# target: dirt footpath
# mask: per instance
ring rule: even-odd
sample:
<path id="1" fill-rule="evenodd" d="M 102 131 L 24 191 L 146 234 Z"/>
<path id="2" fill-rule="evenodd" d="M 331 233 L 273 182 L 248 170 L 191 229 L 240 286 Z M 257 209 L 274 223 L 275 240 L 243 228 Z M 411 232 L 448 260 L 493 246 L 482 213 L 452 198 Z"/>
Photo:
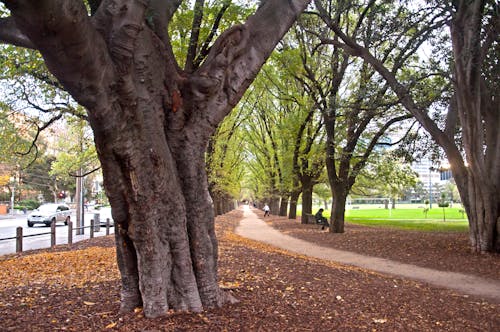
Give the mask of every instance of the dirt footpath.
<path id="1" fill-rule="evenodd" d="M 347 251 L 320 246 L 310 242 L 286 235 L 270 226 L 256 215 L 248 206 L 244 206 L 244 216 L 236 230 L 237 234 L 247 238 L 263 242 L 299 254 L 358 267 L 378 272 L 402 277 L 428 283 L 435 286 L 452 289 L 462 293 L 488 299 L 500 303 L 500 281 L 482 278 L 472 275 L 461 273 L 442 271 L 399 262 L 392 260 L 359 254 Z"/>

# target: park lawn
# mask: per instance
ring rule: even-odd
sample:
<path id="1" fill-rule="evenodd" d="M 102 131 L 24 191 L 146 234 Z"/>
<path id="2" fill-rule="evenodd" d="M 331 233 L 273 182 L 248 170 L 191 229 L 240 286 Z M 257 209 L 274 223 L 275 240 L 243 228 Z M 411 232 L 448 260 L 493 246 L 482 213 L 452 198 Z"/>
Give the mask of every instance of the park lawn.
<path id="1" fill-rule="evenodd" d="M 346 221 L 353 224 L 368 226 L 372 226 L 394 228 L 419 231 L 440 232 L 468 232 L 468 221 L 445 221 L 433 219 L 423 220 L 406 220 L 384 219 L 362 219 L 346 217 Z"/>
<path id="2" fill-rule="evenodd" d="M 395 228 L 408 230 L 425 231 L 441 231 L 464 232 L 468 232 L 468 222 L 466 218 L 462 217 L 461 208 L 445 208 L 444 211 L 445 218 L 443 218 L 443 208 L 436 207 L 428 210 L 426 217 L 423 208 L 387 209 L 380 208 L 368 209 L 347 209 L 345 217 L 346 221 L 350 223 L 368 226 Z M 330 218 L 330 211 L 326 211 L 322 214 L 327 218 Z M 317 211 L 313 209 L 313 212 Z"/>
<path id="3" fill-rule="evenodd" d="M 380 218 L 389 219 L 395 219 L 414 220 L 429 219 L 443 221 L 443 217 L 444 215 L 446 220 L 461 221 L 466 221 L 465 214 L 460 213 L 461 208 L 444 208 L 444 213 L 442 208 L 434 207 L 429 209 L 426 216 L 423 208 L 403 209 L 385 209 L 381 208 L 377 209 L 346 209 L 346 217 L 357 218 L 363 218 L 376 219 Z"/>
<path id="4" fill-rule="evenodd" d="M 428 231 L 455 231 L 464 232 L 468 231 L 468 223 L 467 219 L 462 217 L 462 213 L 459 212 L 461 208 L 445 208 L 443 214 L 443 208 L 436 207 L 427 211 L 427 216 L 422 209 L 393 209 L 389 210 L 383 209 L 372 209 L 346 210 L 346 221 L 355 224 L 405 229 L 409 230 Z"/>

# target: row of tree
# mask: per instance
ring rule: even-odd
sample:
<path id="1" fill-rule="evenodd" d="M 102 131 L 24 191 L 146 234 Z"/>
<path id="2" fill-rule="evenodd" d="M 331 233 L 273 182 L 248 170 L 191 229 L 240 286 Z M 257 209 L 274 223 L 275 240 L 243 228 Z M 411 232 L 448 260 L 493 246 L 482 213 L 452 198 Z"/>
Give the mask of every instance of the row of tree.
<path id="1" fill-rule="evenodd" d="M 262 199 L 270 202 L 271 209 L 283 216 L 290 200 L 290 217 L 295 219 L 295 203 L 300 192 L 303 199 L 303 213 L 311 213 L 312 186 L 321 182 L 328 182 L 333 199 L 331 231 L 343 233 L 346 198 L 348 194 L 376 178 L 392 184 L 394 189 L 413 181 L 408 170 L 395 170 L 397 163 L 388 163 L 400 157 L 407 161 L 420 157 L 425 153 L 429 156 L 439 155 L 435 148 L 429 148 L 426 140 L 421 139 L 423 127 L 449 161 L 463 203 L 469 217 L 472 249 L 476 251 L 500 251 L 498 187 L 495 174 L 499 166 L 498 144 L 499 137 L 495 130 L 499 123 L 498 82 L 499 75 L 498 56 L 498 4 L 490 1 L 444 3 L 430 1 L 413 4 L 389 1 L 315 1 L 315 11 L 306 12 L 279 45 L 278 49 L 248 93 L 248 97 L 242 105 L 249 123 L 242 130 L 248 141 L 247 167 L 252 175 L 252 186 Z M 377 163 L 384 146 L 397 146 L 392 155 Z M 326 164 L 327 176 L 322 172 Z"/>
<path id="2" fill-rule="evenodd" d="M 122 279 L 122 310 L 130 310 L 142 304 L 146 317 L 165 315 L 168 309 L 200 310 L 233 300 L 219 288 L 217 280 L 217 243 L 214 230 L 214 204 L 209 189 L 223 212 L 228 196 L 238 189 L 235 181 L 251 168 L 255 188 L 267 194 L 273 206 L 281 196 L 295 203 L 299 193 L 308 198 L 322 173 L 320 164 L 325 161 L 334 203 L 332 210 L 334 231 L 342 232 L 345 199 L 371 155 L 393 130 L 407 131 L 411 124 L 400 125 L 412 116 L 446 152 L 470 221 L 472 246 L 477 251 L 499 251 L 498 156 L 499 138 L 498 85 L 498 4 L 493 0 L 463 0 L 414 4 L 397 1 L 349 1 L 317 0 L 312 7 L 307 0 L 265 0 L 255 8 L 224 1 L 205 2 L 112 0 L 2 0 L 9 10 L 2 9 L 0 41 L 39 52 L 52 75 L 37 74 L 39 80 L 67 91 L 84 108 L 59 106 L 59 97 L 48 95 L 55 107 L 42 108 L 54 115 L 37 128 L 42 129 L 62 112 L 75 109 L 74 115 L 90 122 L 116 226 L 117 257 Z M 290 35 L 283 40 L 273 62 L 243 101 L 253 112 L 245 111 L 219 126 L 248 89 L 277 44 L 304 10 L 308 9 Z M 439 46 L 446 58 L 423 63 L 417 51 L 422 45 Z M 252 146 L 252 153 L 228 154 L 229 140 Z M 432 111 L 440 111 L 439 102 L 451 106 L 447 117 L 431 117 Z M 21 58 L 17 47 L 6 51 L 9 58 Z M 450 35 L 444 27 L 451 26 L 451 47 L 439 39 Z M 37 67 L 39 57 L 17 63 Z M 281 126 L 291 128 L 289 135 L 275 132 Z M 214 177 L 207 179 L 206 160 Z M 254 13 L 245 19 L 237 13 Z M 244 168 L 235 165 L 246 159 Z"/>

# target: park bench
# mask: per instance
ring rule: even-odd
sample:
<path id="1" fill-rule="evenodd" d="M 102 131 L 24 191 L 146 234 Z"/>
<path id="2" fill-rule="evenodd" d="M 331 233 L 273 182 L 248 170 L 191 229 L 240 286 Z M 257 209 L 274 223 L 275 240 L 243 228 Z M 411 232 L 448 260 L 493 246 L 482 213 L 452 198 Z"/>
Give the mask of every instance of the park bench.
<path id="1" fill-rule="evenodd" d="M 323 226 L 323 224 L 316 221 L 316 219 L 315 215 L 306 213 L 305 215 L 304 213 L 305 219 L 305 224 L 312 224 L 320 226 Z"/>

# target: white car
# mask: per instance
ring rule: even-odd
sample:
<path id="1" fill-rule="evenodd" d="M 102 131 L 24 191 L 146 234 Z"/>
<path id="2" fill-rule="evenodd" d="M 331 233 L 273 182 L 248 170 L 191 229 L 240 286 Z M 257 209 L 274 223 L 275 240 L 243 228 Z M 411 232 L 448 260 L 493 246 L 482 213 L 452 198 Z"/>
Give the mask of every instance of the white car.
<path id="1" fill-rule="evenodd" d="M 63 222 L 66 226 L 70 220 L 70 216 L 71 212 L 69 207 L 67 205 L 63 204 L 48 203 L 42 205 L 38 208 L 34 210 L 28 217 L 27 221 L 28 227 L 33 227 L 34 224 L 44 224 L 49 227 L 53 222 Z"/>

